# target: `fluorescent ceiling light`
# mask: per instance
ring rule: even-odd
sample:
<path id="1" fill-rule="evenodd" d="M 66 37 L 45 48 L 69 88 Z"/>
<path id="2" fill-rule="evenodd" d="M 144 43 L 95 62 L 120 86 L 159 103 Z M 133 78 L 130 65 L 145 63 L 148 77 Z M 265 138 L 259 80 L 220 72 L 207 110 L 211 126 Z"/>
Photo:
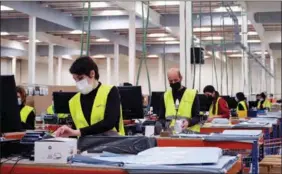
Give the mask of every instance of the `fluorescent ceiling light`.
<path id="1" fill-rule="evenodd" d="M 258 33 L 254 31 L 250 31 L 252 32 L 248 32 L 247 35 L 258 35 Z M 242 32 L 240 32 L 240 35 L 242 35 Z"/>
<path id="2" fill-rule="evenodd" d="M 7 32 L 1 32 L 1 36 L 9 35 L 9 33 Z"/>
<path id="3" fill-rule="evenodd" d="M 162 37 L 164 38 L 159 38 L 156 40 L 161 41 L 172 41 L 177 40 L 175 38 L 171 37 Z"/>
<path id="4" fill-rule="evenodd" d="M 224 52 L 229 53 L 240 52 L 237 50 L 227 50 Z"/>
<path id="5" fill-rule="evenodd" d="M 90 2 L 90 7 L 93 8 L 104 8 L 109 6 L 109 4 L 105 2 Z M 87 8 L 88 8 L 88 3 L 85 3 L 84 7 Z"/>
<path id="6" fill-rule="evenodd" d="M 128 12 L 121 10 L 105 10 L 103 11 L 102 11 L 98 13 L 97 14 L 97 15 L 104 16 L 111 16 L 126 15 L 127 13 Z"/>
<path id="7" fill-rule="evenodd" d="M 206 55 L 205 54 L 204 59 L 210 58 L 210 56 Z"/>
<path id="8" fill-rule="evenodd" d="M 149 5 L 154 6 L 166 6 L 164 5 L 170 6 L 174 5 L 178 5 L 181 3 L 178 1 L 154 1 L 149 3 L 151 4 Z"/>
<path id="9" fill-rule="evenodd" d="M 220 36 L 214 36 L 212 37 L 205 37 L 201 39 L 203 40 L 222 40 L 224 38 Z"/>
<path id="10" fill-rule="evenodd" d="M 249 40 L 246 42 L 251 43 L 260 43 L 262 41 L 258 40 Z"/>
<path id="11" fill-rule="evenodd" d="M 165 44 L 179 44 L 181 42 L 177 41 L 169 41 L 165 42 Z"/>
<path id="12" fill-rule="evenodd" d="M 242 57 L 242 54 L 230 54 L 232 55 L 228 55 L 228 57 Z"/>
<path id="13" fill-rule="evenodd" d="M 238 6 L 232 6 L 230 7 L 233 12 L 238 12 L 242 11 L 242 8 Z M 214 12 L 227 12 L 226 8 L 224 7 L 221 7 L 214 9 Z"/>
<path id="14" fill-rule="evenodd" d="M 105 38 L 100 38 L 95 40 L 97 42 L 107 42 L 111 41 Z"/>
<path id="15" fill-rule="evenodd" d="M 106 56 L 104 55 L 96 55 L 92 56 L 92 58 L 106 58 Z"/>
<path id="16" fill-rule="evenodd" d="M 207 27 L 203 27 L 199 28 L 193 28 L 193 31 L 196 32 L 206 32 L 211 31 L 211 28 Z"/>
<path id="17" fill-rule="evenodd" d="M 2 5 L 1 6 L 1 11 L 13 11 L 15 9 Z"/>
<path id="18" fill-rule="evenodd" d="M 147 35 L 149 36 L 147 37 L 164 37 L 169 35 L 166 33 L 152 33 Z"/>
<path id="19" fill-rule="evenodd" d="M 36 40 L 34 41 L 37 43 L 41 42 L 42 41 Z M 29 43 L 29 40 L 24 41 L 28 43 Z"/>
<path id="20" fill-rule="evenodd" d="M 157 58 L 159 56 L 157 55 L 147 55 L 147 58 Z"/>
<path id="21" fill-rule="evenodd" d="M 69 33 L 71 34 L 82 34 L 82 31 L 80 30 L 74 30 Z M 86 33 L 85 31 L 84 33 Z"/>
<path id="22" fill-rule="evenodd" d="M 72 60 L 72 57 L 69 55 L 62 55 L 61 57 L 64 59 Z"/>
<path id="23" fill-rule="evenodd" d="M 257 54 L 262 54 L 262 52 L 260 51 L 257 51 L 253 53 Z M 268 52 L 264 52 L 264 54 L 268 54 Z"/>

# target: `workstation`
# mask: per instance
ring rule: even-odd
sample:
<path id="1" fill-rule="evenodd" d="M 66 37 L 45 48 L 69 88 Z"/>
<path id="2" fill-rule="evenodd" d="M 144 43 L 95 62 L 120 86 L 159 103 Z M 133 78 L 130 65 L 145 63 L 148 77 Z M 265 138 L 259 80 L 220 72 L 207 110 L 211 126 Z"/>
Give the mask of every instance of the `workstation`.
<path id="1" fill-rule="evenodd" d="M 267 174 L 281 172 L 282 137 L 281 94 L 281 42 L 281 23 L 276 17 L 281 11 L 280 2 L 265 2 L 177 1 L 69 1 L 1 1 L 1 30 L 0 125 L 0 174 L 47 174 L 92 173 L 103 174 L 114 173 L 118 174 L 185 173 L 220 173 L 224 174 L 247 173 L 257 174 L 262 172 Z"/>

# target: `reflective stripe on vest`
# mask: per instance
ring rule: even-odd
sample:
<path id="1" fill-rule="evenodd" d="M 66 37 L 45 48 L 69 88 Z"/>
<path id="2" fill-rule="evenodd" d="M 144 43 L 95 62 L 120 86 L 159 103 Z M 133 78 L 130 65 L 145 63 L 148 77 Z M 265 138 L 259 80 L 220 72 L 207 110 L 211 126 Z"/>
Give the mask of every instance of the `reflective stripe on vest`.
<path id="1" fill-rule="evenodd" d="M 178 119 L 188 119 L 192 117 L 191 113 L 194 100 L 197 93 L 197 91 L 195 90 L 186 89 L 183 95 L 179 105 L 178 111 L 176 114 L 176 110 L 174 101 L 173 97 L 172 92 L 171 90 L 166 91 L 164 95 L 165 111 L 166 109 L 165 115 L 166 119 L 172 120 L 170 126 L 171 127 L 173 127 L 175 124 L 175 120 Z M 200 132 L 200 125 L 198 124 L 195 125 L 191 127 L 188 127 L 188 129 L 193 131 L 196 132 Z"/>
<path id="2" fill-rule="evenodd" d="M 214 107 L 214 103 L 211 104 L 209 111 L 209 117 L 217 116 L 218 114 L 218 105 L 220 97 L 219 96 L 215 104 L 215 111 L 214 115 L 213 113 L 214 108 L 213 110 Z"/>
<path id="3" fill-rule="evenodd" d="M 237 109 L 235 110 L 239 111 L 239 105 L 240 103 L 243 107 L 243 111 L 247 111 L 247 107 L 245 101 L 240 101 L 237 106 Z"/>
<path id="4" fill-rule="evenodd" d="M 21 122 L 26 123 L 26 121 L 28 117 L 28 116 L 34 109 L 35 108 L 26 105 L 21 109 L 20 114 L 21 118 Z"/>
<path id="5" fill-rule="evenodd" d="M 55 114 L 53 109 L 53 105 L 50 105 L 47 109 L 47 114 L 53 115 L 54 114 Z M 58 118 L 64 118 L 68 117 L 68 114 L 59 113 L 57 114 Z"/>
<path id="6" fill-rule="evenodd" d="M 95 124 L 104 119 L 105 110 L 107 101 L 108 95 L 113 86 L 105 85 L 101 85 L 98 90 L 96 97 L 93 104 L 90 121 L 91 125 Z M 71 115 L 74 123 L 77 129 L 83 128 L 89 126 L 88 122 L 87 122 L 83 113 L 80 101 L 81 93 L 77 93 L 69 102 L 69 106 Z M 117 132 L 121 135 L 125 135 L 123 123 L 122 111 L 122 107 L 120 110 L 119 131 Z M 114 131 L 117 131 L 116 128 L 113 128 Z"/>

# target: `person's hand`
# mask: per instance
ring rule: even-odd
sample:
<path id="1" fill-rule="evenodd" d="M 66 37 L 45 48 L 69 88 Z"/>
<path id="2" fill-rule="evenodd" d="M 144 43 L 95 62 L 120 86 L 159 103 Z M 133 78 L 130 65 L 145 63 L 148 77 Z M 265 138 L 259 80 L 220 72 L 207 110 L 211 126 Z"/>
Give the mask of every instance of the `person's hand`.
<path id="1" fill-rule="evenodd" d="M 183 120 L 182 125 L 182 130 L 186 130 L 188 128 L 189 122 L 188 120 Z"/>
<path id="2" fill-rule="evenodd" d="M 55 136 L 58 137 L 66 137 L 75 136 L 79 136 L 81 135 L 80 130 L 75 130 L 65 125 L 57 129 L 54 133 Z"/>

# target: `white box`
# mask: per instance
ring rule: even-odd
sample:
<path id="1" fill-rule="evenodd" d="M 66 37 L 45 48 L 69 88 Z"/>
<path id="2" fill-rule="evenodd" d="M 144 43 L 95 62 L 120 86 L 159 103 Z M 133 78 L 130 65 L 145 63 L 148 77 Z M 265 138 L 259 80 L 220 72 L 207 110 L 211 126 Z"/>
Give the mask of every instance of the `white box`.
<path id="1" fill-rule="evenodd" d="M 52 139 L 47 139 L 35 142 L 34 161 L 36 163 L 55 163 L 66 164 L 67 162 L 68 157 L 70 157 L 76 154 L 77 154 L 77 139 L 71 138 L 50 138 Z"/>

